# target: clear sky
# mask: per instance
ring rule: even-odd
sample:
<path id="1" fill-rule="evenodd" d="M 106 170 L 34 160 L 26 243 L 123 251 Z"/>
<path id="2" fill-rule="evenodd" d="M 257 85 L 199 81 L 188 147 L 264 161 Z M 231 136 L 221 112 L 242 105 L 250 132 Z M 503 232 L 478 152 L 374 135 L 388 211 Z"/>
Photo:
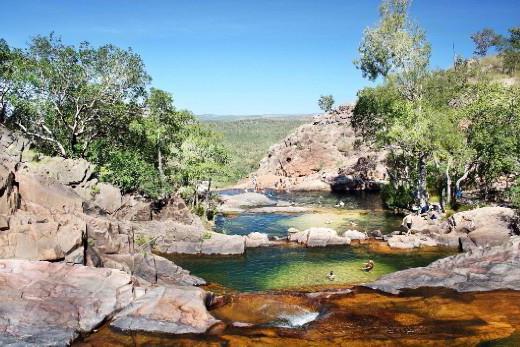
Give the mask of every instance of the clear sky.
<path id="1" fill-rule="evenodd" d="M 68 43 L 87 41 L 96 44 L 113 43 L 122 47 L 131 47 L 142 56 L 155 86 L 173 92 L 178 107 L 187 108 L 198 114 L 237 114 L 310 113 L 318 111 L 316 101 L 321 94 L 333 94 L 338 102 L 353 101 L 358 89 L 369 84 L 353 66 L 363 29 L 377 22 L 379 0 L 146 0 L 75 0 L 2 0 L 2 27 L 0 34 L 11 46 L 24 47 L 31 36 L 55 31 Z M 432 67 L 447 67 L 452 60 L 452 44 L 457 53 L 467 56 L 471 55 L 472 45 L 469 35 L 487 25 L 504 34 L 509 26 L 520 25 L 520 0 L 415 0 L 412 7 L 412 15 L 426 30 L 433 47 Z"/>

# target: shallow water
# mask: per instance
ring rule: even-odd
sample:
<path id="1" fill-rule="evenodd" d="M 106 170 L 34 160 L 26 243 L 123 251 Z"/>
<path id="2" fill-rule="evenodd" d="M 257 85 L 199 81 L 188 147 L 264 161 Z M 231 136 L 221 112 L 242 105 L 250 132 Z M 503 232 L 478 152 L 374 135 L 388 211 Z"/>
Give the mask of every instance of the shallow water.
<path id="1" fill-rule="evenodd" d="M 253 291 L 272 290 L 342 284 L 357 284 L 372 281 L 384 274 L 411 267 L 424 266 L 441 257 L 453 254 L 453 250 L 439 250 L 399 252 L 387 254 L 375 251 L 364 245 L 348 246 L 319 248 L 289 247 L 275 247 L 248 249 L 244 256 L 226 256 L 222 257 L 206 256 L 170 256 L 175 263 L 210 282 L 217 283 L 226 287 L 241 291 Z M 376 265 L 372 272 L 365 272 L 360 269 L 368 259 L 373 259 Z M 330 270 L 335 272 L 336 279 L 332 282 L 326 277 Z"/>

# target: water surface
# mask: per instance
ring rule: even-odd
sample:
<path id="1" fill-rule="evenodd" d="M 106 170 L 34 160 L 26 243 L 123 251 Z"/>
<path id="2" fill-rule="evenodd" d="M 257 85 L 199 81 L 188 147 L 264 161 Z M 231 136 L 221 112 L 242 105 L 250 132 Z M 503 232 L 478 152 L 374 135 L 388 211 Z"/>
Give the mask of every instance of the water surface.
<path id="1" fill-rule="evenodd" d="M 226 287 L 241 291 L 255 291 L 272 290 L 342 284 L 358 284 L 372 281 L 384 274 L 408 268 L 426 265 L 437 259 L 454 253 L 450 250 L 410 251 L 387 254 L 372 251 L 367 246 L 344 246 L 320 248 L 288 247 L 275 247 L 248 249 L 243 256 L 196 256 L 178 255 L 170 257 L 175 263 L 210 282 L 217 283 Z M 373 271 L 367 273 L 360 269 L 368 259 L 374 260 L 376 265 Z M 336 276 L 335 282 L 329 281 L 327 277 L 328 272 L 333 271 Z"/>

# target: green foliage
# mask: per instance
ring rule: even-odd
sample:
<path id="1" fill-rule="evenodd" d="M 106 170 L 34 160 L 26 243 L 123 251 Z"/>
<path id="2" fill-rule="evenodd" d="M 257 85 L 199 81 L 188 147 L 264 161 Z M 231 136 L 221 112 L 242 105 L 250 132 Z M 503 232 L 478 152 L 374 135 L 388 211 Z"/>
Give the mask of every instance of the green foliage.
<path id="1" fill-rule="evenodd" d="M 161 192 L 162 185 L 160 179 L 159 174 L 152 164 L 147 162 L 135 151 L 120 149 L 114 149 L 106 152 L 106 156 L 101 160 L 99 167 L 99 176 L 102 181 L 111 183 L 119 187 L 124 193 L 129 192 L 138 191 L 153 198 L 161 197 Z"/>
<path id="2" fill-rule="evenodd" d="M 139 101 L 145 94 L 145 86 L 150 80 L 144 69 L 144 64 L 139 56 L 130 50 L 123 50 L 112 45 L 107 45 L 95 48 L 85 41 L 77 47 L 64 44 L 61 40 L 52 34 L 48 36 L 37 36 L 31 40 L 29 47 L 23 53 L 24 63 L 17 66 L 23 79 L 18 86 L 17 97 L 12 99 L 15 110 L 9 122 L 43 145 L 55 150 L 61 155 L 67 157 L 84 155 L 94 140 L 108 136 L 126 127 L 137 114 L 133 111 Z"/>
<path id="3" fill-rule="evenodd" d="M 414 196 L 413 191 L 409 188 L 401 185 L 396 187 L 392 183 L 384 186 L 381 193 L 383 201 L 386 207 L 393 209 L 410 209 L 414 202 Z"/>
<path id="4" fill-rule="evenodd" d="M 170 148 L 172 155 L 171 159 L 167 164 L 171 171 L 175 181 L 183 185 L 194 185 L 199 180 L 211 178 L 219 179 L 226 175 L 226 166 L 229 162 L 229 155 L 219 136 L 203 125 L 196 124 L 185 129 L 185 138 L 180 147 L 174 147 Z"/>
<path id="5" fill-rule="evenodd" d="M 318 104 L 321 110 L 325 112 L 330 112 L 332 109 L 335 101 L 332 95 L 328 95 L 324 96 L 323 95 L 319 97 Z"/>
<path id="6" fill-rule="evenodd" d="M 31 40 L 27 50 L 12 49 L 0 39 L 0 99 L 2 108 L 0 122 L 6 121 L 9 126 L 22 131 L 36 142 L 39 150 L 51 155 L 57 154 L 66 157 L 84 157 L 96 164 L 100 180 L 114 184 L 124 192 L 138 192 L 151 198 L 162 198 L 184 184 L 193 185 L 197 179 L 207 179 L 225 171 L 228 155 L 219 138 L 211 131 L 200 126 L 190 111 L 175 109 L 172 94 L 152 87 L 147 93 L 147 86 L 150 80 L 140 56 L 130 49 L 124 50 L 109 44 L 99 47 L 93 47 L 85 41 L 78 46 L 64 44 L 61 39 L 52 34 L 48 36 L 38 36 Z"/>
<path id="7" fill-rule="evenodd" d="M 514 27 L 509 29 L 510 36 L 507 38 L 502 40 L 499 46 L 500 56 L 502 57 L 503 61 L 504 70 L 511 74 L 520 69 L 520 27 Z"/>
<path id="8" fill-rule="evenodd" d="M 408 11 L 411 0 L 384 0 L 380 8 L 380 21 L 376 27 L 366 29 L 363 34 L 363 38 L 359 48 L 360 58 L 354 62 L 362 72 L 364 77 L 374 80 L 381 76 L 385 78 L 393 74 L 398 90 L 409 100 L 418 100 L 421 96 L 421 82 L 427 71 L 431 48 L 426 39 L 424 31 L 408 18 Z"/>
<path id="9" fill-rule="evenodd" d="M 509 192 L 509 196 L 512 204 L 516 209 L 520 209 L 520 178 L 518 179 L 517 179 L 514 185 L 510 188 Z"/>
<path id="10" fill-rule="evenodd" d="M 474 54 L 478 56 L 483 56 L 487 55 L 489 49 L 494 46 L 498 45 L 501 39 L 499 35 L 492 29 L 488 28 L 484 28 L 484 29 L 473 34 L 471 37 L 475 45 Z"/>
<path id="11" fill-rule="evenodd" d="M 221 135 L 230 157 L 230 161 L 225 173 L 216 184 L 221 186 L 234 183 L 243 178 L 258 168 L 258 164 L 268 151 L 269 147 L 285 138 L 289 133 L 299 126 L 309 121 L 308 117 L 295 117 L 273 118 L 262 118 L 254 117 L 239 119 L 233 119 L 215 120 L 204 122 L 213 130 Z"/>

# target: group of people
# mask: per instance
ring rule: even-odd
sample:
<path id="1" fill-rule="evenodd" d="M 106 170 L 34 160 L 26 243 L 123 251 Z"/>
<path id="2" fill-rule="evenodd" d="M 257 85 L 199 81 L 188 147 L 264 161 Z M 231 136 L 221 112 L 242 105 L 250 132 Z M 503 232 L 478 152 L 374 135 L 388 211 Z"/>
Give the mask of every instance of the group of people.
<path id="1" fill-rule="evenodd" d="M 373 260 L 369 259 L 367 263 L 364 263 L 362 268 L 361 269 L 362 271 L 369 272 L 374 268 L 375 264 Z M 330 271 L 327 277 L 330 281 L 334 281 L 336 277 L 333 271 Z"/>

